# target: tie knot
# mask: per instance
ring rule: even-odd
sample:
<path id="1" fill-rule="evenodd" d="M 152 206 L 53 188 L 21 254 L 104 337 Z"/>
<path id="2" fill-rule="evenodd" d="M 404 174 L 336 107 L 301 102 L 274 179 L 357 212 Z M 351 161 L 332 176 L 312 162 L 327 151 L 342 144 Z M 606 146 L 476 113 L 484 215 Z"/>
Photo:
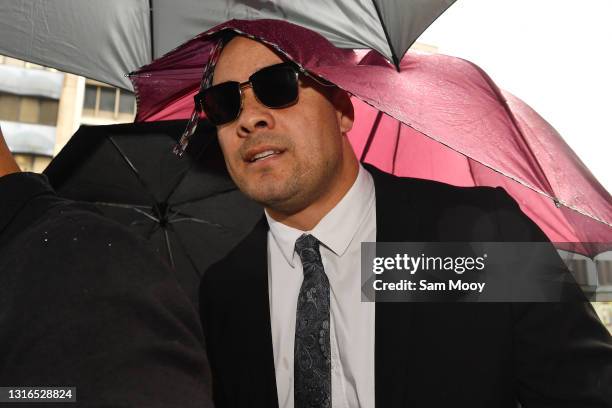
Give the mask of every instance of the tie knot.
<path id="1" fill-rule="evenodd" d="M 309 234 L 302 234 L 296 241 L 295 250 L 301 258 L 303 264 L 307 262 L 314 262 L 320 259 L 319 248 L 320 242 L 313 236 Z"/>

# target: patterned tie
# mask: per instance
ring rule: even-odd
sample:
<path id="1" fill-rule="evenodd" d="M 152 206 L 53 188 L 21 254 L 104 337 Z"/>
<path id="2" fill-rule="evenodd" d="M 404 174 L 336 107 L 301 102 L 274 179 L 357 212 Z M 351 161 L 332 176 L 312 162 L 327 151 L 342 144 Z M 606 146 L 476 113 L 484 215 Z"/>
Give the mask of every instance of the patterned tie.
<path id="1" fill-rule="evenodd" d="M 311 235 L 303 234 L 296 242 L 295 249 L 303 264 L 304 278 L 299 294 L 297 304 L 296 327 L 294 357 L 294 402 L 295 408 L 331 408 L 331 367 L 330 344 L 330 285 L 324 270 L 319 249 L 319 241 Z"/>

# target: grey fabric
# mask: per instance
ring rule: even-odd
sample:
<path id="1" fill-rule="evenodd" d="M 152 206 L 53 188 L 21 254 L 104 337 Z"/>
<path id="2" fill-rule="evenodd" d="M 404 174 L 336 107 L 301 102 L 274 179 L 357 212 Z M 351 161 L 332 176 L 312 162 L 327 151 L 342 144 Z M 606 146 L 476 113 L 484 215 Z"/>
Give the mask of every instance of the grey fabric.
<path id="1" fill-rule="evenodd" d="M 0 1 L 0 54 L 51 67 L 67 72 L 74 73 L 127 89 L 132 89 L 131 85 L 125 74 L 151 60 L 149 0 L 55 0 L 51 1 L 31 0 Z"/>
<path id="2" fill-rule="evenodd" d="M 330 343 L 330 289 L 329 282 L 324 270 L 319 249 L 319 241 L 311 235 L 303 234 L 296 242 L 295 249 L 300 257 L 303 266 L 304 278 L 298 297 L 297 305 L 294 362 L 294 408 L 331 408 L 331 366 Z"/>
<path id="3" fill-rule="evenodd" d="M 381 21 L 386 30 L 390 44 L 393 60 L 398 66 L 398 62 L 412 44 L 438 16 L 452 5 L 457 0 L 372 0 L 376 5 L 379 15 Z M 409 3 L 410 12 L 402 13 L 397 11 L 408 5 Z"/>
<path id="4" fill-rule="evenodd" d="M 336 46 L 344 48 L 370 48 L 377 49 L 386 56 L 390 56 L 390 50 L 382 27 L 372 0 L 278 0 L 273 2 L 264 0 L 181 0 L 170 2 L 166 0 L 153 0 L 154 14 L 154 41 L 156 50 L 165 53 L 180 44 L 172 38 L 178 30 L 183 31 L 183 41 L 204 30 L 231 19 L 258 19 L 269 18 L 286 20 L 313 30 L 324 36 Z M 410 7 L 403 7 L 408 12 Z"/>
<path id="5" fill-rule="evenodd" d="M 427 26 L 455 0 L 279 0 L 275 1 L 263 0 L 71 0 L 43 1 L 39 0 L 14 0 L 0 2 L 0 54 L 6 55 L 88 77 L 127 89 L 133 89 L 125 75 L 159 57 L 196 35 L 218 24 L 231 19 L 251 19 L 270 18 L 287 20 L 318 32 L 337 46 L 345 48 L 367 48 L 376 49 L 391 60 L 393 54 L 400 58 Z M 388 26 L 383 28 L 381 21 Z"/>

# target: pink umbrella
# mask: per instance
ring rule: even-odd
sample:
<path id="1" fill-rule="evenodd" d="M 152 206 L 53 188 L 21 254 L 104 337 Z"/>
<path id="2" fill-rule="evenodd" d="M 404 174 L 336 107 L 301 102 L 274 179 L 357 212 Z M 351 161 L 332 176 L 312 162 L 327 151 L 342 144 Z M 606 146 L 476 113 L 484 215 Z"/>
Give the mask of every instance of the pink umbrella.
<path id="1" fill-rule="evenodd" d="M 500 90 L 480 68 L 465 60 L 441 55 L 407 54 L 401 62 L 399 72 L 374 50 L 368 53 L 336 48 L 320 35 L 304 28 L 278 20 L 243 21 L 233 20 L 203 33 L 162 57 L 131 74 L 138 101 L 137 121 L 169 120 L 195 117 L 193 97 L 200 89 L 203 71 L 216 44 L 218 31 L 230 29 L 267 43 L 310 72 L 326 79 L 352 94 L 356 112 L 355 126 L 349 137 L 359 158 L 395 175 L 432 179 L 462 186 L 503 186 L 522 208 L 559 247 L 591 256 L 612 248 L 612 200 L 610 195 L 597 181 L 551 126 L 519 99 Z"/>

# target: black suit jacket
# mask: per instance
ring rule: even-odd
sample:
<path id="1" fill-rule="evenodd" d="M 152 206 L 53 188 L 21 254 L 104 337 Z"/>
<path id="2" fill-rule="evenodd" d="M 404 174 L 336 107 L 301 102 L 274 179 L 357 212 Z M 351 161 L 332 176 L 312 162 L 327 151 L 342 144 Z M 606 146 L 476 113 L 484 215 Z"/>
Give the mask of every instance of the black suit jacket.
<path id="1" fill-rule="evenodd" d="M 377 303 L 375 311 L 375 399 L 377 408 L 404 407 L 516 407 L 519 400 L 524 407 L 612 407 L 612 341 L 588 303 L 529 304 L 525 303 Z M 200 308 L 213 377 L 213 396 L 217 407 L 278 407 L 271 333 L 267 272 L 267 225 L 264 218 L 241 244 L 206 273 L 201 286 Z M 424 180 L 393 177 L 368 166 L 374 178 L 376 195 L 377 241 L 546 241 L 545 236 L 518 208 L 502 189 L 484 188 L 461 188 Z"/>

